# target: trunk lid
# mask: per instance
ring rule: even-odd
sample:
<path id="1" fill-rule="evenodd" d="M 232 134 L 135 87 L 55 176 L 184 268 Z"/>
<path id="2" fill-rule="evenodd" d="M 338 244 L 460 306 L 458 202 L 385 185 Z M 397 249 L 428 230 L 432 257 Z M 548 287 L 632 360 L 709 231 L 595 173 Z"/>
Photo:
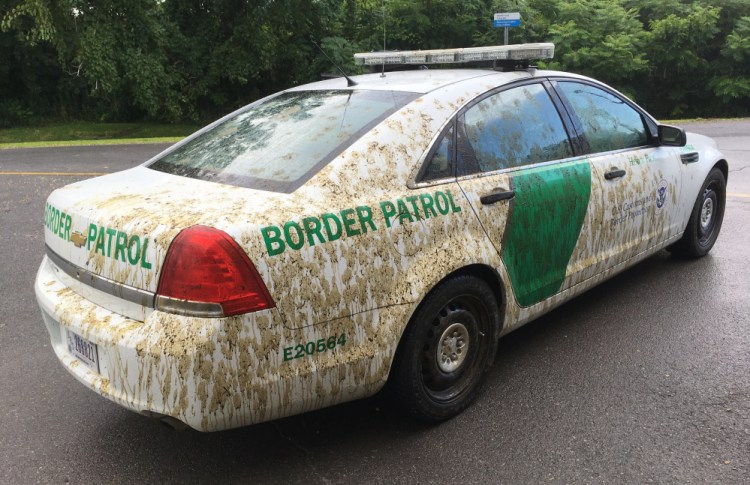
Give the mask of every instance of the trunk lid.
<path id="1" fill-rule="evenodd" d="M 262 222 L 267 207 L 282 204 L 287 195 L 262 192 L 171 175 L 141 167 L 79 182 L 54 191 L 47 200 L 44 211 L 45 241 L 47 247 L 64 261 L 90 274 L 120 285 L 151 293 L 156 293 L 163 263 L 172 240 L 183 229 L 199 223 L 225 231 L 246 250 L 261 247 L 262 241 L 252 241 L 259 233 L 256 225 L 247 221 Z M 105 297 L 97 298 L 87 288 L 80 292 L 98 304 L 115 310 Z M 247 254 L 256 265 L 262 254 L 258 251 Z M 66 280 L 76 291 L 82 289 L 83 282 Z M 133 318 L 144 318 L 142 310 L 135 315 L 129 314 Z"/>

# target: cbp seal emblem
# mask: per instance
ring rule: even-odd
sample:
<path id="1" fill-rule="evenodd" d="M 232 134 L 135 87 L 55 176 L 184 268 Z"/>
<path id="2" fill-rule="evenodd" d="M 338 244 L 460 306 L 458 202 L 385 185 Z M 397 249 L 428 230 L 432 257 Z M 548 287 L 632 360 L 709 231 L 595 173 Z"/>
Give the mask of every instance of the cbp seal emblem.
<path id="1" fill-rule="evenodd" d="M 655 201 L 657 210 L 661 210 L 664 205 L 666 201 L 668 184 L 667 185 L 667 181 L 662 179 L 659 184 L 656 193 Z"/>

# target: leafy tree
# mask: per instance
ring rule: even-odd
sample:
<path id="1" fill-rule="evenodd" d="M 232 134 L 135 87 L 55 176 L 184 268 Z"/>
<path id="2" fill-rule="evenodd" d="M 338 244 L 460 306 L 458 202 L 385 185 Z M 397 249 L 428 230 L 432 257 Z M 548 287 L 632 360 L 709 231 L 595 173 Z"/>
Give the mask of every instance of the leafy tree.
<path id="1" fill-rule="evenodd" d="M 556 44 L 555 61 L 551 63 L 551 67 L 582 73 L 616 85 L 630 94 L 634 93 L 633 83 L 639 74 L 648 68 L 644 48 L 648 36 L 637 16 L 637 10 L 625 8 L 620 0 L 576 0 L 571 2 L 558 2 L 556 19 L 549 28 L 550 37 Z"/>
<path id="2" fill-rule="evenodd" d="M 522 26 L 510 30 L 510 43 L 555 41 L 557 58 L 545 66 L 591 75 L 610 83 L 630 95 L 659 116 L 746 114 L 750 108 L 750 2 L 743 0 L 452 0 L 0 0 L 0 124 L 17 124 L 39 116 L 112 120 L 153 119 L 169 121 L 208 120 L 275 91 L 320 78 L 320 73 L 337 73 L 334 63 L 354 74 L 353 52 L 383 49 L 384 26 L 388 49 L 423 49 L 502 44 L 504 30 L 493 28 L 491 19 L 494 12 L 521 12 Z M 312 44 L 319 43 L 333 63 Z"/>
<path id="3" fill-rule="evenodd" d="M 10 10 L 3 19 L 3 29 L 12 29 L 32 47 L 42 43 L 53 46 L 56 51 L 62 72 L 68 76 L 81 79 L 89 89 L 88 97 L 93 104 L 107 107 L 96 111 L 118 119 L 136 118 L 144 116 L 173 121 L 179 120 L 183 114 L 178 91 L 180 80 L 171 70 L 166 50 L 169 44 L 170 33 L 160 3 L 149 0 L 108 0 L 100 1 L 54 0 L 47 2 L 40 0 L 27 0 Z"/>
<path id="4" fill-rule="evenodd" d="M 387 17 L 387 29 L 390 33 L 388 45 L 388 49 L 428 49 L 465 47 L 473 45 L 472 38 L 476 32 L 488 31 L 492 30 L 492 14 L 489 2 L 482 0 L 466 0 L 459 2 L 451 0 L 392 0 L 389 4 L 389 13 Z"/>
<path id="5" fill-rule="evenodd" d="M 750 18 L 750 3 L 745 0 L 714 0 L 715 4 L 721 8 L 719 23 L 721 33 L 713 42 L 718 51 L 717 58 L 711 66 L 714 75 L 709 85 L 712 92 L 707 93 L 707 97 L 713 101 L 714 113 L 729 116 L 747 116 L 750 111 L 750 93 L 747 88 L 750 83 L 750 57 L 748 53 L 748 40 L 750 33 L 748 26 L 748 18 Z M 709 97 L 712 93 L 716 97 Z"/>
<path id="6" fill-rule="evenodd" d="M 750 109 L 750 15 L 738 19 L 736 26 L 732 32 L 726 37 L 726 41 L 721 51 L 726 69 L 721 70 L 721 74 L 714 77 L 711 82 L 711 87 L 719 98 L 728 105 L 737 103 L 731 113 L 746 114 Z"/>
<path id="7" fill-rule="evenodd" d="M 650 24 L 649 43 L 646 50 L 649 56 L 650 86 L 660 86 L 658 97 L 649 96 L 651 107 L 657 111 L 675 117 L 685 115 L 690 109 L 691 104 L 702 103 L 701 96 L 711 76 L 711 59 L 716 56 L 711 42 L 719 32 L 718 23 L 720 8 L 693 5 L 689 10 L 684 10 L 682 15 L 671 13 L 664 18 L 652 20 Z"/>

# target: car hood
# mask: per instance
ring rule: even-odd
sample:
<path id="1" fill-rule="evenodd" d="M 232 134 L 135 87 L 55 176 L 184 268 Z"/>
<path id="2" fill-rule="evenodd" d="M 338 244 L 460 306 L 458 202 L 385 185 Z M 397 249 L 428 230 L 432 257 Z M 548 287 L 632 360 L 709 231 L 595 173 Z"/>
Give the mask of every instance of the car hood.
<path id="1" fill-rule="evenodd" d="M 691 132 L 686 132 L 687 140 L 687 145 L 692 145 L 696 147 L 703 147 L 715 149 L 718 147 L 716 141 L 709 137 Z"/>

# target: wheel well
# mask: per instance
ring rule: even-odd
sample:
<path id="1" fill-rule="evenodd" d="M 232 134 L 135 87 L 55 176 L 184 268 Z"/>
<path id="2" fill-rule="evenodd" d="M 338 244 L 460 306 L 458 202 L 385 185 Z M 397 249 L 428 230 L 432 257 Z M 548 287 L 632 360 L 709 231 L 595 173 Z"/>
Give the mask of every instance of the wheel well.
<path id="1" fill-rule="evenodd" d="M 728 181 L 728 164 L 726 160 L 722 159 L 717 162 L 714 166 L 720 169 L 724 176 L 725 182 Z"/>
<path id="2" fill-rule="evenodd" d="M 415 308 L 407 324 L 403 327 L 391 364 L 396 361 L 398 355 L 402 348 L 405 333 L 412 324 L 415 316 L 424 303 L 426 296 L 442 283 L 451 278 L 464 275 L 473 276 L 481 279 L 489 285 L 496 297 L 500 316 L 500 321 L 498 327 L 498 333 L 495 337 L 496 341 L 501 336 L 504 324 L 507 299 L 505 293 L 504 286 L 500 277 L 494 269 L 487 265 L 481 264 L 471 264 L 458 269 L 446 275 L 432 286 L 428 292 L 426 292 L 419 303 Z"/>
<path id="3" fill-rule="evenodd" d="M 446 276 L 443 280 L 452 277 L 463 274 L 470 275 L 480 278 L 487 283 L 495 294 L 501 319 L 498 326 L 498 335 L 495 337 L 498 338 L 502 330 L 504 324 L 506 305 L 506 297 L 501 278 L 494 269 L 486 265 L 480 264 L 474 264 L 462 268 Z"/>
<path id="4" fill-rule="evenodd" d="M 504 286 L 500 277 L 494 269 L 487 265 L 481 264 L 472 264 L 458 269 L 450 273 L 434 284 L 430 290 L 423 296 L 422 300 L 414 310 L 410 318 L 408 323 L 404 328 L 404 333 L 408 326 L 412 324 L 413 316 L 416 314 L 423 303 L 426 296 L 444 281 L 457 276 L 466 275 L 473 276 L 481 279 L 489 285 L 496 297 L 501 320 L 498 326 L 498 334 L 495 338 L 499 338 L 503 328 L 504 324 L 506 305 L 507 300 L 505 295 Z"/>

